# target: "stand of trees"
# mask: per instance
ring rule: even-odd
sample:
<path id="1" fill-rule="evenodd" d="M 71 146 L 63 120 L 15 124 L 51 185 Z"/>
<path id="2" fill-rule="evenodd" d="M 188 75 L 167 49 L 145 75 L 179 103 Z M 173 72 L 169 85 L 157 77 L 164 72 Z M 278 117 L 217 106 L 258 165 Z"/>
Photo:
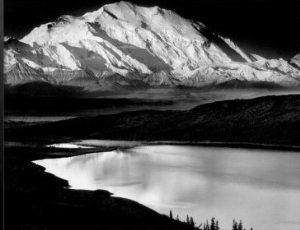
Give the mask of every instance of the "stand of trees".
<path id="1" fill-rule="evenodd" d="M 208 220 L 207 219 L 206 223 L 202 223 L 199 225 L 197 225 L 193 218 L 194 217 L 189 217 L 188 214 L 185 222 L 189 225 L 194 229 L 201 230 L 220 230 L 219 223 L 214 217 L 212 218 L 210 224 Z M 245 230 L 247 229 L 243 228 L 243 224 L 241 220 L 240 221 L 239 223 L 234 220 L 233 221 L 232 230 Z M 169 216 L 172 220 L 173 218 L 173 214 L 171 210 Z M 179 221 L 180 221 L 178 216 L 177 214 L 176 220 Z M 250 230 L 253 230 L 253 228 L 250 228 Z"/>

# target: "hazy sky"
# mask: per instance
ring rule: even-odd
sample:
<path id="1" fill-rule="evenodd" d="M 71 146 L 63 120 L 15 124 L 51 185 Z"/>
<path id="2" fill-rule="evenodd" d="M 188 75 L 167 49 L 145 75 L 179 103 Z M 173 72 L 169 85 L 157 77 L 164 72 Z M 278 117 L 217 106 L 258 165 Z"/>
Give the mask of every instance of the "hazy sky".
<path id="1" fill-rule="evenodd" d="M 195 0 L 180 0 L 156 1 L 152 0 L 136 1 L 134 0 L 130 2 L 145 6 L 152 6 L 157 5 L 163 8 L 171 9 L 186 18 L 197 20 L 212 28 L 221 35 L 229 37 L 246 50 L 255 53 L 260 54 L 266 57 L 282 57 L 286 59 L 291 57 L 300 52 L 300 0 Z M 102 5 L 117 1 L 97 0 L 4 0 L 4 34 L 18 38 L 21 38 L 30 32 L 34 27 L 44 23 L 52 21 L 64 14 L 69 14 L 77 16 L 100 8 Z"/>

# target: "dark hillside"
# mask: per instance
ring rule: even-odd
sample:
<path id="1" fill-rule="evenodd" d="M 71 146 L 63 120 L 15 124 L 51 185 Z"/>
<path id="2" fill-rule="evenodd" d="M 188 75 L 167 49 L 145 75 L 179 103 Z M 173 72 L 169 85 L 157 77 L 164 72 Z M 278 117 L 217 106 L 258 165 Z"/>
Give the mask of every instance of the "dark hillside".
<path id="1" fill-rule="evenodd" d="M 94 117 L 85 117 L 27 127 L 6 129 L 6 139 L 31 140 L 43 140 L 56 141 L 62 138 L 92 139 L 115 139 L 134 140 L 155 141 L 159 140 L 186 141 L 203 141 L 233 143 L 238 143 L 242 142 L 249 143 L 271 145 L 294 146 L 300 146 L 300 95 L 290 95 L 286 96 L 272 96 L 264 97 L 248 100 L 241 100 L 223 101 L 202 105 L 188 111 L 144 111 L 128 112 L 112 115 L 105 115 Z"/>

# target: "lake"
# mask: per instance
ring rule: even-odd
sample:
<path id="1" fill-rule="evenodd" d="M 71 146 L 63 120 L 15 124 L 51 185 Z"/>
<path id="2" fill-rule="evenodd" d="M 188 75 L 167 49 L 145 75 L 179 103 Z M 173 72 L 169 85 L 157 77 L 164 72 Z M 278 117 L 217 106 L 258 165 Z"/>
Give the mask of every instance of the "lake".
<path id="1" fill-rule="evenodd" d="M 46 171 L 68 180 L 73 189 L 102 189 L 110 191 L 116 196 L 128 198 L 139 202 L 161 213 L 169 214 L 171 209 L 174 217 L 178 215 L 180 219 L 185 220 L 187 215 L 192 216 L 198 224 L 214 217 L 218 220 L 222 229 L 231 229 L 233 219 L 242 220 L 246 230 L 252 227 L 256 230 L 299 230 L 300 226 L 300 154 L 295 152 L 275 151 L 246 149 L 190 146 L 166 145 L 139 145 L 128 149 L 120 149 L 115 151 L 95 153 L 67 158 L 38 160 L 33 162 L 45 167 Z"/>

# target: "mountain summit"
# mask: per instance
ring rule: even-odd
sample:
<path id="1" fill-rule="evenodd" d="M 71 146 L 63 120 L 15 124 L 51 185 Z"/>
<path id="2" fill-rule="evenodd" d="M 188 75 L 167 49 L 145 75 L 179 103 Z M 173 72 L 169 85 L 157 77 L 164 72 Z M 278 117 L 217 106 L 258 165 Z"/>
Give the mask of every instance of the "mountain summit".
<path id="1" fill-rule="evenodd" d="M 282 59 L 275 59 L 269 60 L 257 55 L 246 53 L 232 41 L 217 34 L 203 24 L 199 22 L 183 18 L 174 12 L 158 7 L 140 7 L 124 1 L 117 3 L 105 5 L 98 10 L 76 17 L 69 15 L 63 15 L 55 21 L 47 23 L 33 29 L 29 34 L 19 41 L 12 38 L 5 38 L 5 84 L 13 86 L 31 82 L 41 81 L 54 85 L 74 86 L 79 87 L 86 91 L 107 91 L 114 92 L 130 88 L 162 86 L 184 86 L 201 87 L 213 85 L 220 85 L 233 81 L 257 83 L 270 83 L 285 87 L 300 87 L 300 71 L 298 57 L 289 62 Z"/>

